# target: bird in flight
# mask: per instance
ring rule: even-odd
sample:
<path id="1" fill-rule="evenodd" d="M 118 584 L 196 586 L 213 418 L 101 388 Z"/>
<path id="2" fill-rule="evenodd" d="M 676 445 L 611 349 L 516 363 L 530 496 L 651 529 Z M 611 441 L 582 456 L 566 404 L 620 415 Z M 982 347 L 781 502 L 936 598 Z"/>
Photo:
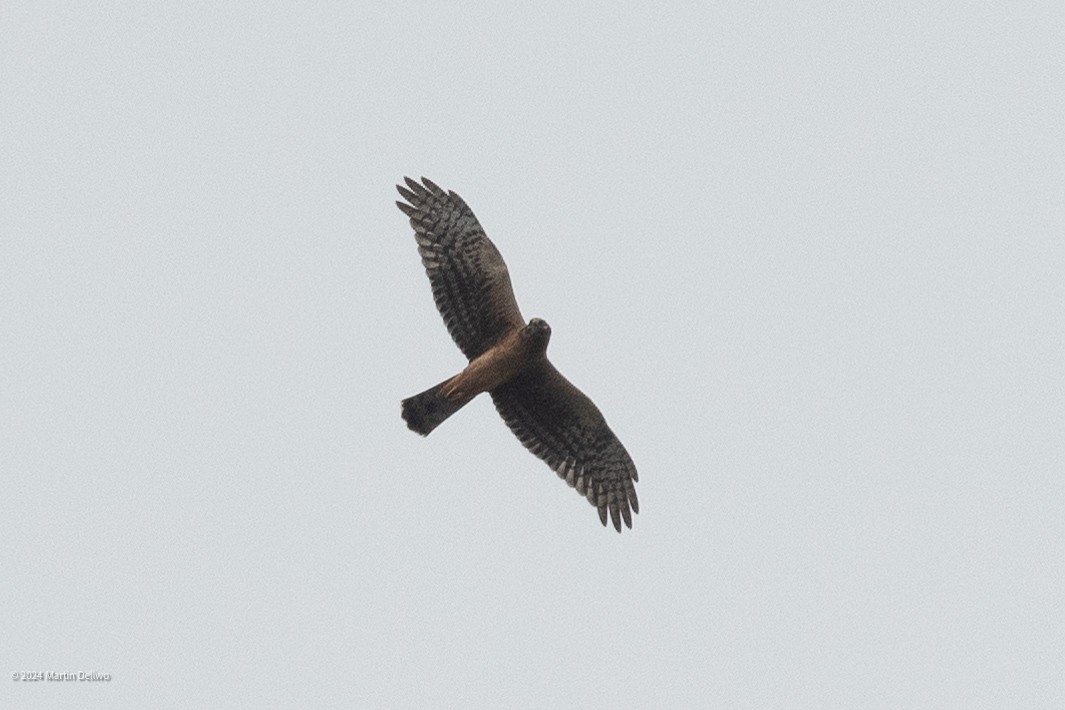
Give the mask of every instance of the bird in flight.
<path id="1" fill-rule="evenodd" d="M 402 401 L 402 416 L 411 430 L 425 436 L 483 391 L 489 393 L 499 414 L 523 445 L 543 461 L 596 508 L 604 527 L 608 518 L 619 533 L 622 522 L 631 529 L 633 513 L 639 512 L 634 483 L 638 480 L 636 466 L 593 402 L 558 372 L 545 355 L 552 330 L 544 320 L 535 317 L 526 324 L 517 305 L 505 262 L 463 199 L 453 191 L 445 191 L 425 177 L 420 183 L 408 177 L 397 189 L 405 200 L 395 204 L 409 217 L 437 307 L 451 335 L 470 363 L 462 372 L 421 393 Z"/>

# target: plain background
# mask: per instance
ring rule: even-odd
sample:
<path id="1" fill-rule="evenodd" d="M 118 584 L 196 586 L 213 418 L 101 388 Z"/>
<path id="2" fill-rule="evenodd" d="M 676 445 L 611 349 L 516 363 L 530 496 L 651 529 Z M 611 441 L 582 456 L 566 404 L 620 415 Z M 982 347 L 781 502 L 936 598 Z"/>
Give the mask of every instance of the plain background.
<path id="1" fill-rule="evenodd" d="M 1065 4 L 1045 3 L 475 3 L 35 3 L 5 1 L 0 9 L 0 573 L 2 707 L 1063 708 L 1065 686 Z M 639 466 L 642 512 L 621 536 L 514 439 L 483 396 L 425 440 L 404 429 L 398 401 L 456 372 L 465 363 L 441 323 L 393 186 L 404 174 L 425 175 L 466 198 L 508 261 L 522 311 L 552 323 L 552 361 L 597 402 Z M 12 682 L 21 671 L 110 673 L 110 682 Z"/>

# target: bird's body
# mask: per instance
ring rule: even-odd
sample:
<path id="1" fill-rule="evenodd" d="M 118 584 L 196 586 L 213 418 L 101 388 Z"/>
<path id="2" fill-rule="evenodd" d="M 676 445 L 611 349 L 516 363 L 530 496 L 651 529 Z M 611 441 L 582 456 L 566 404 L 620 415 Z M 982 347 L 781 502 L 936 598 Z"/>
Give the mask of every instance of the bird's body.
<path id="1" fill-rule="evenodd" d="M 550 330 L 546 323 L 539 319 L 533 319 L 529 325 L 509 331 L 493 346 L 472 360 L 465 369 L 446 384 L 443 393 L 445 397 L 451 398 L 491 391 L 508 381 L 527 364 L 545 356 Z"/>
<path id="2" fill-rule="evenodd" d="M 516 303 L 505 263 L 462 198 L 423 178 L 421 184 L 406 177 L 407 188 L 396 186 L 407 202 L 396 203 L 409 217 L 438 308 L 453 338 L 470 362 L 461 373 L 403 402 L 402 415 L 412 430 L 425 436 L 481 392 L 489 392 L 501 416 L 521 442 L 598 508 L 601 521 L 605 526 L 608 515 L 618 532 L 622 521 L 631 528 L 631 513 L 639 512 L 634 483 L 638 478 L 634 464 L 593 403 L 554 368 L 545 354 L 551 331 L 545 321 L 535 318 L 526 325 Z"/>
<path id="3" fill-rule="evenodd" d="M 534 318 L 530 325 L 509 330 L 490 348 L 473 359 L 462 372 L 430 389 L 402 402 L 402 414 L 410 429 L 424 436 L 427 435 L 448 417 L 481 393 L 490 392 L 509 381 L 524 368 L 539 358 L 543 360 L 550 329 L 544 321 Z"/>

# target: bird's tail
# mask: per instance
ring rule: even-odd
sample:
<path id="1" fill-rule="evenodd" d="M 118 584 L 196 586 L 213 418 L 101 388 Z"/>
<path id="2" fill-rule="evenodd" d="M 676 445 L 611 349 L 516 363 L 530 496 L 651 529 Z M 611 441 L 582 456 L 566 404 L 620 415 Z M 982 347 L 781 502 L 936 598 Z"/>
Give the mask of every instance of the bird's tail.
<path id="1" fill-rule="evenodd" d="M 463 396 L 456 399 L 448 399 L 442 394 L 441 390 L 450 380 L 445 381 L 423 392 L 402 401 L 402 416 L 411 430 L 426 436 L 440 424 L 473 399 L 469 396 Z"/>

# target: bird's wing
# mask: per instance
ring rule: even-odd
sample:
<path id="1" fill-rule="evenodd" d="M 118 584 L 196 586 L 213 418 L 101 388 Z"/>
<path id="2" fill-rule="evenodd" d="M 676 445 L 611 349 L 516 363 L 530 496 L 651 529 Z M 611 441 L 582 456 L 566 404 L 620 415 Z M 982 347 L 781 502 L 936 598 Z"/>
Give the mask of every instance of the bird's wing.
<path id="1" fill-rule="evenodd" d="M 523 445 L 545 462 L 598 509 L 600 519 L 605 527 L 608 514 L 615 528 L 620 532 L 622 520 L 631 529 L 631 513 L 638 513 L 638 502 L 634 484 L 638 478 L 634 463 L 593 402 L 560 374 L 546 358 L 527 368 L 503 385 L 490 392 L 498 412 Z"/>
<path id="2" fill-rule="evenodd" d="M 453 339 L 465 355 L 472 360 L 497 342 L 502 335 L 516 327 L 522 327 L 524 322 L 514 296 L 507 268 L 500 253 L 489 239 L 466 203 L 454 192 L 446 192 L 425 177 L 420 184 L 408 177 L 405 187 L 397 185 L 397 189 L 407 202 L 396 201 L 397 206 L 410 218 L 423 264 L 429 277 L 435 302 Z"/>

